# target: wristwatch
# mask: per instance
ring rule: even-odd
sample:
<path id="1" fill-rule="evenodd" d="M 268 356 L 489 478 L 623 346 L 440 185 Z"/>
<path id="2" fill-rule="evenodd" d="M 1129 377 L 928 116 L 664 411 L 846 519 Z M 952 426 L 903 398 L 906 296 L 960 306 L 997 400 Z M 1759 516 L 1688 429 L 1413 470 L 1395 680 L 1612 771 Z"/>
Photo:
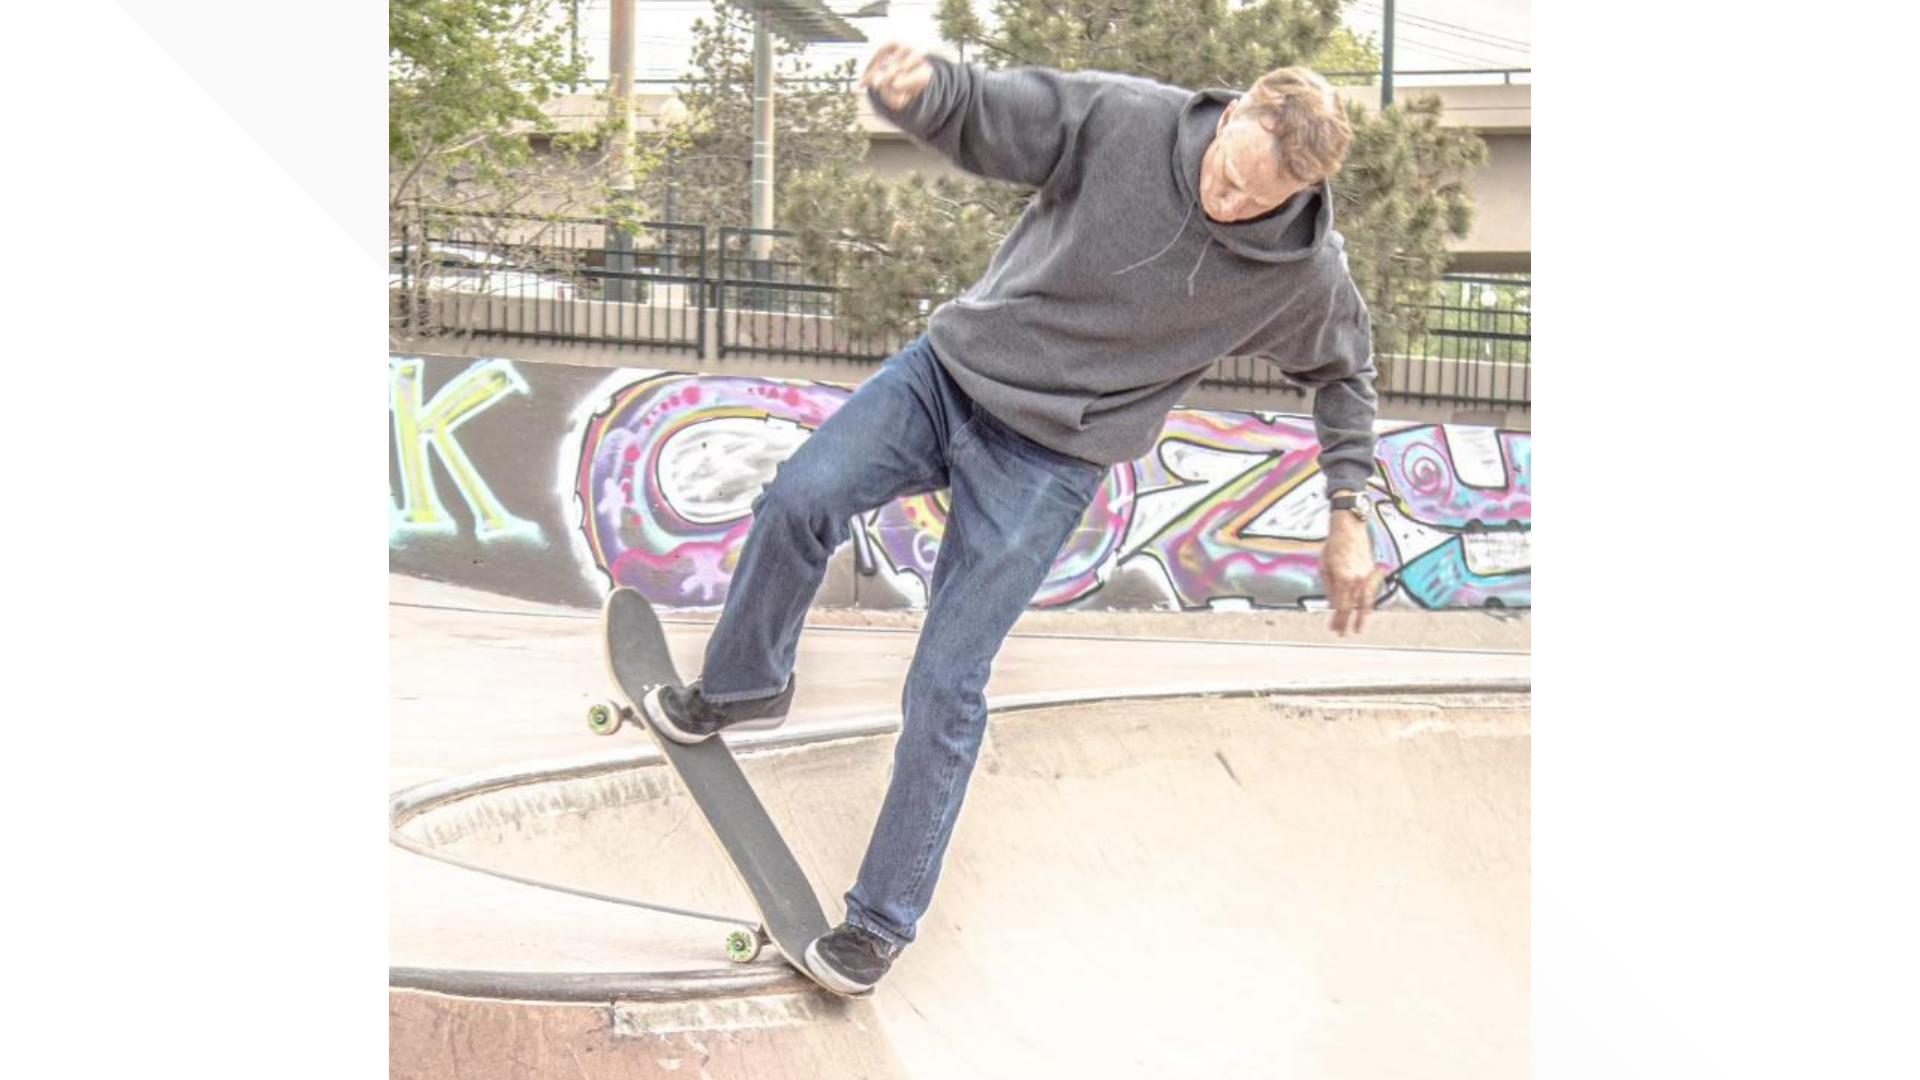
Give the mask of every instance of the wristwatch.
<path id="1" fill-rule="evenodd" d="M 1359 492 L 1337 492 L 1331 496 L 1329 502 L 1333 510 L 1350 512 L 1364 522 L 1369 520 L 1372 514 L 1372 504 Z"/>

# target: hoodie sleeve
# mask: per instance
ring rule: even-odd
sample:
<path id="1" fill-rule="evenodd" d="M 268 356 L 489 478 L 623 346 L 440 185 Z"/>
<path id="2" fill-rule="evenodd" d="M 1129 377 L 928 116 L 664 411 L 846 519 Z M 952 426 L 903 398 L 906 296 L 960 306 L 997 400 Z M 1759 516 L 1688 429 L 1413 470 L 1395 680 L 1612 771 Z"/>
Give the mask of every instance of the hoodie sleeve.
<path id="1" fill-rule="evenodd" d="M 934 148 L 966 171 L 983 177 L 1043 188 L 1065 155 L 1090 107 L 1091 80 L 1043 68 L 1023 68 L 992 72 L 929 55 L 933 73 L 928 85 L 904 110 L 890 110 L 871 89 L 868 95 L 876 111 L 908 134 Z"/>
<path id="2" fill-rule="evenodd" d="M 1320 448 L 1319 460 L 1329 494 L 1336 490 L 1362 490 L 1376 469 L 1374 457 L 1377 398 L 1374 386 L 1377 373 L 1373 362 L 1370 322 L 1364 303 L 1350 282 L 1345 285 L 1346 303 L 1337 303 L 1333 312 L 1311 334 L 1297 335 L 1282 352 L 1264 352 L 1261 357 L 1278 364 L 1290 378 L 1314 391 L 1313 416 Z"/>

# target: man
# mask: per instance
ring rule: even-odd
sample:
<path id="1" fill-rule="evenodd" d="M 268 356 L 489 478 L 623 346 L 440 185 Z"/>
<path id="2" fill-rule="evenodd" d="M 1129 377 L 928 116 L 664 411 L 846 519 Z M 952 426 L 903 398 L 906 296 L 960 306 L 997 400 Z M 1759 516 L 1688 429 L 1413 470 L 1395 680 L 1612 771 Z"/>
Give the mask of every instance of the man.
<path id="1" fill-rule="evenodd" d="M 1184 91 L 1132 77 L 1029 69 L 988 73 L 893 43 L 878 50 L 860 81 L 882 115 L 973 173 L 1038 189 L 980 281 L 932 314 L 927 333 L 887 361 L 788 459 L 754 504 L 755 518 L 694 687 L 653 692 L 643 705 L 668 736 L 687 742 L 782 723 L 794 693 L 793 658 L 803 618 L 835 549 L 849 537 L 849 518 L 902 496 L 948 488 L 951 501 L 922 632 L 906 682 L 892 777 L 842 924 L 811 945 L 805 961 L 824 984 L 846 995 L 870 990 L 909 942 L 928 906 L 986 726 L 985 688 L 992 660 L 1111 466 L 1151 451 L 1169 411 L 1220 355 L 1262 355 L 1314 391 L 1320 460 L 1334 508 L 1321 563 L 1337 632 L 1363 628 L 1378 583 L 1365 516 L 1375 413 L 1368 313 L 1349 276 L 1325 178 L 1338 169 L 1352 136 L 1340 105 L 1321 78 L 1298 68 L 1271 72 L 1245 94 Z"/>

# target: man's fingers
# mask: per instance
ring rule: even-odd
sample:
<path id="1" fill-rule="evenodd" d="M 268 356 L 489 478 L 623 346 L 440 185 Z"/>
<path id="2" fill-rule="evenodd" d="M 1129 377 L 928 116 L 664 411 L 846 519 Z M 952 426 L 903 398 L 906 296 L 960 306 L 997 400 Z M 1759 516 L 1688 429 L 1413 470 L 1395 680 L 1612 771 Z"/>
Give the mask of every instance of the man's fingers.
<path id="1" fill-rule="evenodd" d="M 862 90 L 878 84 L 878 77 L 882 74 L 890 59 L 900 46 L 893 42 L 888 42 L 880 47 L 874 54 L 863 72 L 860 84 Z"/>
<path id="2" fill-rule="evenodd" d="M 1381 579 L 1380 573 L 1376 570 L 1361 579 L 1357 586 L 1354 632 L 1357 634 L 1363 631 L 1374 608 Z"/>
<path id="3" fill-rule="evenodd" d="M 897 42 L 890 42 L 877 50 L 861 77 L 859 88 L 876 90 L 889 107 L 900 108 L 912 100 L 924 83 L 925 54 L 919 50 Z M 905 88 L 909 82 L 919 82 L 910 90 Z"/>
<path id="4" fill-rule="evenodd" d="M 1359 633 L 1364 627 L 1373 606 L 1374 574 L 1359 579 L 1345 578 L 1330 579 L 1327 586 L 1327 597 L 1335 609 L 1331 626 L 1336 633 L 1345 636 L 1348 632 Z"/>
<path id="5" fill-rule="evenodd" d="M 895 42 L 889 42 L 876 51 L 862 78 L 862 87 L 883 87 L 892 80 L 903 59 L 904 55 L 910 51 L 905 45 Z"/>

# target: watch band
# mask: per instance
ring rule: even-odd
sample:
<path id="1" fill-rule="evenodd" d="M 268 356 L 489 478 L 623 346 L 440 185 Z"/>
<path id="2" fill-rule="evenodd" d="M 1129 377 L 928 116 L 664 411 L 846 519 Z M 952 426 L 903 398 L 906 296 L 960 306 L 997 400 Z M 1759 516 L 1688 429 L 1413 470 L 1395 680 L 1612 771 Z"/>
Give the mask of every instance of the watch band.
<path id="1" fill-rule="evenodd" d="M 1363 520 L 1369 519 L 1372 508 L 1362 492 L 1343 491 L 1331 495 L 1329 501 L 1333 510 L 1350 512 Z"/>

